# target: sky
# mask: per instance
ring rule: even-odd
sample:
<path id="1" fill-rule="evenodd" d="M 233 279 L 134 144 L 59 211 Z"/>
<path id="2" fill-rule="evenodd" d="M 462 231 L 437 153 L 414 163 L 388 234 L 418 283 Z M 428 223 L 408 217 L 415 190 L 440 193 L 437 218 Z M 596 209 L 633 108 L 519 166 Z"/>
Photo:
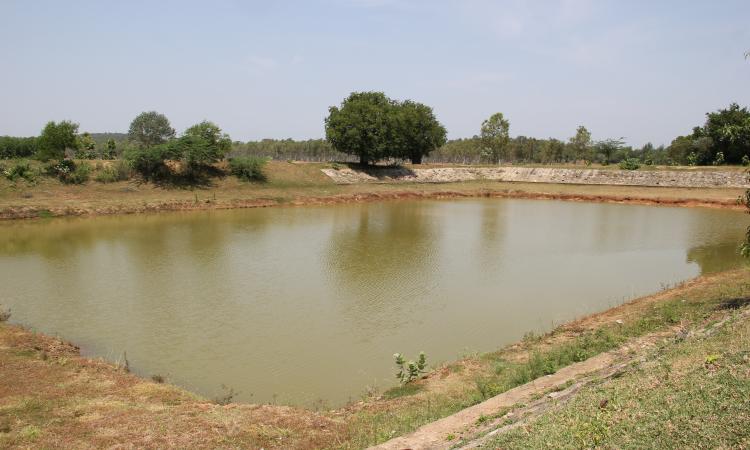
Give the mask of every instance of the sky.
<path id="1" fill-rule="evenodd" d="M 0 135 L 37 135 L 47 121 L 68 119 L 80 123 L 81 132 L 126 132 L 131 120 L 142 111 L 154 110 L 164 113 L 179 132 L 204 119 L 214 121 L 235 140 L 323 138 L 328 106 L 339 104 L 351 91 L 383 91 L 393 99 L 410 99 L 430 105 L 452 139 L 477 135 L 482 121 L 497 111 L 509 118 L 511 136 L 568 139 L 579 125 L 585 125 L 596 139 L 623 137 L 630 145 L 665 144 L 704 122 L 706 113 L 736 102 L 750 107 L 750 60 L 743 56 L 750 48 L 750 1 L 462 0 L 154 1 L 58 1 L 0 0 Z"/>

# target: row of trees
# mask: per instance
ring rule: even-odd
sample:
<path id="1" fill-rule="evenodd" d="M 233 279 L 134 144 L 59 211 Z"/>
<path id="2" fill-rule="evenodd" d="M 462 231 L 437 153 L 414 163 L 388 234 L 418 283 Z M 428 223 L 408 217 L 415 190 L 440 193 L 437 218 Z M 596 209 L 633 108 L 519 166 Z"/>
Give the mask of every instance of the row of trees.
<path id="1" fill-rule="evenodd" d="M 326 138 L 300 141 L 268 139 L 254 142 L 231 142 L 218 126 L 210 122 L 204 122 L 188 129 L 179 138 L 165 116 L 152 111 L 141 114 L 132 122 L 128 134 L 91 134 L 78 132 L 78 124 L 69 121 L 47 122 L 39 137 L 0 137 L 0 159 L 35 157 L 42 160 L 53 160 L 71 156 L 81 159 L 98 159 L 127 158 L 143 167 L 164 168 L 163 161 L 170 158 L 183 160 L 194 169 L 226 156 L 254 156 L 284 160 L 330 161 L 359 161 L 366 164 L 381 160 L 421 162 L 478 163 L 592 163 L 609 164 L 634 159 L 643 164 L 670 165 L 749 164 L 750 160 L 750 110 L 733 103 L 727 108 L 708 113 L 704 124 L 694 128 L 691 134 L 675 138 L 669 146 L 656 147 L 649 143 L 639 148 L 625 146 L 623 138 L 594 141 L 587 127 L 580 126 L 572 137 L 565 141 L 553 138 L 543 139 L 523 136 L 509 137 L 510 122 L 499 112 L 482 123 L 477 136 L 447 141 L 445 129 L 439 122 L 430 107 L 413 101 L 394 101 L 380 92 L 354 92 L 339 105 L 331 108 L 325 122 Z"/>

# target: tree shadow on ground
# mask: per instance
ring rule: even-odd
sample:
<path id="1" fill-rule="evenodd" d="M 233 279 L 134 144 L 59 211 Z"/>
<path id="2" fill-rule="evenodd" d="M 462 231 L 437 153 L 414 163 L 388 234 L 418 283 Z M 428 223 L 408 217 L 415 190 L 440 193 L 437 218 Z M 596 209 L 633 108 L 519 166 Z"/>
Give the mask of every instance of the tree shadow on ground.
<path id="1" fill-rule="evenodd" d="M 358 163 L 353 163 L 343 163 L 350 169 L 364 173 L 369 176 L 376 178 L 379 180 L 399 178 L 415 177 L 416 173 L 412 169 L 405 167 L 400 164 L 378 165 L 365 165 Z"/>

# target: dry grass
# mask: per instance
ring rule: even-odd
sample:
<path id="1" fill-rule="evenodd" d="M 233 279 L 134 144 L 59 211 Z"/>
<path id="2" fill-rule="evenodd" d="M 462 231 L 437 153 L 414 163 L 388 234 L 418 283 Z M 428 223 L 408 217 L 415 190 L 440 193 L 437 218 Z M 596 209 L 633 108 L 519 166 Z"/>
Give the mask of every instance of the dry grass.
<path id="1" fill-rule="evenodd" d="M 321 163 L 294 163 L 271 161 L 266 168 L 268 183 L 249 183 L 240 181 L 233 177 L 215 178 L 210 185 L 189 189 L 129 181 L 104 184 L 91 181 L 83 185 L 65 185 L 55 180 L 41 177 L 35 185 L 22 181 L 12 183 L 4 179 L 0 180 L 0 218 L 19 218 L 93 214 L 109 214 L 167 210 L 216 209 L 297 204 L 319 204 L 409 198 L 439 198 L 473 196 L 536 198 L 617 202 L 737 207 L 736 200 L 743 193 L 741 189 L 656 188 L 647 187 L 522 183 L 506 183 L 487 181 L 478 181 L 444 184 L 397 184 L 336 185 L 319 170 L 332 165 Z"/>

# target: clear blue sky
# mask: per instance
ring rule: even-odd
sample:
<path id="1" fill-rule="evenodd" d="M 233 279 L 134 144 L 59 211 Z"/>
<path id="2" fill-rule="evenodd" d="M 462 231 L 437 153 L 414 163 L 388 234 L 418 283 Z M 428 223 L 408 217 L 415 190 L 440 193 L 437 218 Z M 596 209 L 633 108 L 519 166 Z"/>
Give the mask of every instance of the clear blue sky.
<path id="1" fill-rule="evenodd" d="M 327 108 L 355 90 L 381 90 L 393 98 L 408 98 L 431 105 L 452 138 L 476 135 L 482 120 L 498 110 L 510 118 L 512 135 L 569 138 L 580 123 L 588 127 L 596 139 L 624 136 L 630 144 L 665 143 L 704 121 L 704 113 L 736 102 L 750 106 L 750 61 L 742 57 L 750 47 L 750 1 L 652 1 L 562 0 L 538 1 L 440 0 L 192 1 L 0 1 L 0 135 L 37 135 L 47 120 L 70 119 L 80 123 L 82 132 L 126 131 L 131 119 L 143 110 L 163 111 L 178 131 L 205 118 L 216 122 L 236 140 L 322 137 Z"/>

